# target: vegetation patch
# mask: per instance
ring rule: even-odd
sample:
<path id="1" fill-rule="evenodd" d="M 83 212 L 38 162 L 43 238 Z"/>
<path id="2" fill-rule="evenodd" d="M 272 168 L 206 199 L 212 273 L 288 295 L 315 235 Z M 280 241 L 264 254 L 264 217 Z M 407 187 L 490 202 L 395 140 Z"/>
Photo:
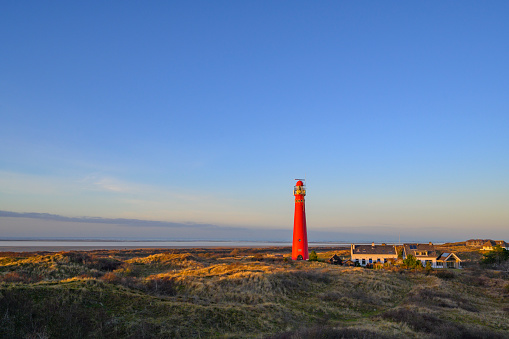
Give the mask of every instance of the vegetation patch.
<path id="1" fill-rule="evenodd" d="M 294 339 L 309 338 L 332 339 L 342 338 L 346 339 L 350 338 L 355 339 L 359 338 L 368 339 L 389 339 L 390 337 L 383 334 L 363 329 L 347 328 L 338 328 L 323 326 L 316 326 L 316 327 L 300 329 L 299 330 L 286 332 L 277 335 L 265 337 L 268 339 Z"/>
<path id="2" fill-rule="evenodd" d="M 458 323 L 456 323 L 444 317 L 439 317 L 432 314 L 421 313 L 408 309 L 399 308 L 384 312 L 381 316 L 385 319 L 396 322 L 404 323 L 408 325 L 417 332 L 431 334 L 433 338 L 503 338 L 507 337 L 503 333 L 487 328 L 468 326 Z"/>
<path id="3" fill-rule="evenodd" d="M 472 312 L 478 312 L 478 309 L 469 301 L 458 295 L 454 295 L 436 288 L 422 288 L 412 292 L 408 295 L 407 300 L 409 303 L 421 305 L 429 307 L 456 308 L 460 308 L 467 311 Z"/>
<path id="4" fill-rule="evenodd" d="M 506 272 L 478 265 L 458 271 L 416 269 L 374 270 L 328 264 L 322 261 L 332 253 L 331 248 L 317 253 L 318 261 L 299 261 L 285 260 L 281 253 L 287 257 L 289 249 L 229 249 L 178 249 L 170 251 L 162 249 L 79 251 L 52 253 L 0 253 L 0 338 L 80 338 L 84 337 L 139 338 L 241 337 L 252 338 L 397 338 L 419 337 L 482 338 L 489 336 L 496 338 L 509 336 L 509 290 Z"/>

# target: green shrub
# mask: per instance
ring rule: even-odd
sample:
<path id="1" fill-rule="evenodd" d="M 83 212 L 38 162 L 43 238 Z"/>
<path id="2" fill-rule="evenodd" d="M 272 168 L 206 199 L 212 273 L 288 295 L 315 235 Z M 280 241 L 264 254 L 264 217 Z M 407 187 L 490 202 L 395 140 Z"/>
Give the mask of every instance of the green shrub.
<path id="1" fill-rule="evenodd" d="M 318 257 L 317 254 L 314 250 L 310 252 L 309 257 L 309 261 L 318 261 Z"/>
<path id="2" fill-rule="evenodd" d="M 416 259 L 413 255 L 408 255 L 406 259 L 403 260 L 403 264 L 409 268 L 423 268 L 422 263 L 421 261 Z"/>
<path id="3" fill-rule="evenodd" d="M 502 246 L 497 245 L 493 250 L 483 254 L 483 257 L 480 262 L 484 266 L 491 266 L 498 265 L 508 260 L 509 258 L 509 251 L 504 248 L 500 247 Z"/>

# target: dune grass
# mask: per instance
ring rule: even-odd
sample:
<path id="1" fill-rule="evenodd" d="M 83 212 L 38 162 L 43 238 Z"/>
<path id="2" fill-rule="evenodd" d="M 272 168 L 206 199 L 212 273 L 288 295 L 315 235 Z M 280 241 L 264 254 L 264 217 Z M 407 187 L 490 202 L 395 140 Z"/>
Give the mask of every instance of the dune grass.
<path id="1" fill-rule="evenodd" d="M 482 269 L 476 266 L 458 271 L 372 270 L 361 268 L 335 266 L 322 262 L 294 262 L 277 255 L 281 249 L 217 249 L 173 250 L 139 250 L 12 254 L 0 255 L 0 337 L 81 338 L 86 337 L 179 338 L 234 337 L 270 338 L 337 338 L 429 338 L 480 337 L 501 338 L 509 336 L 509 273 Z M 332 251 L 328 249 L 318 253 L 319 258 L 327 258 Z"/>

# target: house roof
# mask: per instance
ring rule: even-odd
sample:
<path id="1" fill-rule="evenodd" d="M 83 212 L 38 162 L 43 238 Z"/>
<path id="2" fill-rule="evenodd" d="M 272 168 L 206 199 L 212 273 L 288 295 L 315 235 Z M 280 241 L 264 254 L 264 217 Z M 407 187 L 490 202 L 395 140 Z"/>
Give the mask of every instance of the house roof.
<path id="1" fill-rule="evenodd" d="M 439 260 L 444 260 L 451 254 L 449 253 L 443 253 L 436 259 Z"/>
<path id="2" fill-rule="evenodd" d="M 436 257 L 437 255 L 433 244 L 420 244 L 415 243 L 411 244 L 404 244 L 404 250 L 406 255 L 410 254 L 416 257 Z M 417 253 L 420 252 L 426 252 L 426 255 L 418 254 Z"/>
<path id="3" fill-rule="evenodd" d="M 493 247 L 497 245 L 496 242 L 492 240 L 490 240 L 486 241 L 483 245 L 483 246 L 488 247 Z"/>
<path id="4" fill-rule="evenodd" d="M 495 241 L 496 244 L 501 246 L 502 247 L 507 247 L 509 246 L 506 242 L 502 240 L 497 240 L 499 241 Z"/>
<path id="5" fill-rule="evenodd" d="M 437 261 L 444 261 L 448 260 L 451 256 L 454 256 L 458 261 L 462 261 L 461 260 L 455 253 L 442 253 L 437 259 Z"/>
<path id="6" fill-rule="evenodd" d="M 352 245 L 352 254 L 386 254 L 397 255 L 396 251 L 395 246 L 391 245 Z"/>
<path id="7" fill-rule="evenodd" d="M 467 242 L 465 243 L 483 243 L 489 240 L 490 239 L 470 239 L 465 241 Z"/>

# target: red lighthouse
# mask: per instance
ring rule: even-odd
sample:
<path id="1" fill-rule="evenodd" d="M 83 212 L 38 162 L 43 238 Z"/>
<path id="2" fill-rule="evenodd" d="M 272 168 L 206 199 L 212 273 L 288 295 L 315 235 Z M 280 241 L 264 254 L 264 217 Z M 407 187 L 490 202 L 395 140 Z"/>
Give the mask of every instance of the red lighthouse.
<path id="1" fill-rule="evenodd" d="M 306 194 L 306 190 L 304 184 L 301 180 L 295 179 L 298 180 L 294 188 L 295 203 L 294 226 L 293 236 L 292 257 L 293 260 L 308 260 L 308 245 L 306 223 L 305 206 L 305 202 L 304 197 Z"/>

